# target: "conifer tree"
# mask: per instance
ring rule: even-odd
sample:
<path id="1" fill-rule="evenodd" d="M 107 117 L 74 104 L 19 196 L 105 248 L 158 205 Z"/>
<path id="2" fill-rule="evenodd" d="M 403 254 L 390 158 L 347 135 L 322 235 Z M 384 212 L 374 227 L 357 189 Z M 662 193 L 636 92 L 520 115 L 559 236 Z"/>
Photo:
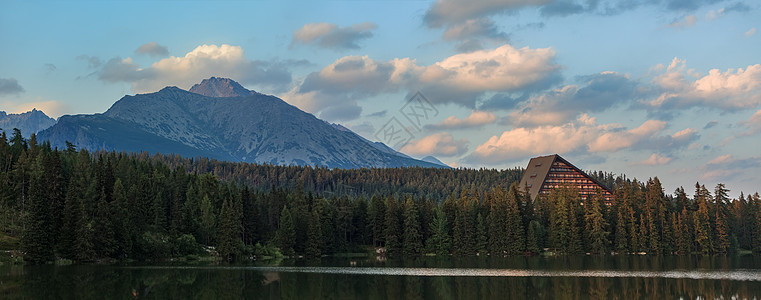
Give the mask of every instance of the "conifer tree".
<path id="1" fill-rule="evenodd" d="M 449 225 L 445 214 L 441 208 L 437 208 L 430 226 L 432 231 L 431 237 L 427 241 L 428 252 L 429 251 L 441 256 L 450 254 L 451 249 L 451 240 L 449 234 Z"/>
<path id="2" fill-rule="evenodd" d="M 704 255 L 712 253 L 713 249 L 713 245 L 712 232 L 710 222 L 710 216 L 707 198 L 708 196 L 704 186 L 696 185 L 696 201 L 698 206 L 698 210 L 694 215 L 693 219 L 695 234 L 695 241 L 697 250 Z"/>
<path id="3" fill-rule="evenodd" d="M 520 214 L 520 209 L 521 201 L 524 197 L 520 191 L 518 191 L 518 183 L 513 183 L 510 187 L 508 193 L 506 203 L 507 212 L 506 213 L 506 227 L 507 253 L 511 255 L 516 255 L 524 252 L 525 242 L 525 236 L 523 224 L 523 220 Z"/>
<path id="4" fill-rule="evenodd" d="M 488 241 L 486 233 L 486 227 L 484 219 L 480 213 L 478 213 L 476 223 L 476 252 L 480 255 L 485 255 L 488 253 L 487 249 Z"/>
<path id="5" fill-rule="evenodd" d="M 43 179 L 42 155 L 38 155 L 31 167 L 29 173 L 29 207 L 26 217 L 26 229 L 23 234 L 22 239 L 22 248 L 26 253 L 24 257 L 25 260 L 33 263 L 43 263 L 55 260 L 52 248 L 51 242 L 51 237 L 49 233 L 51 218 L 48 200 L 45 194 L 46 188 Z"/>
<path id="6" fill-rule="evenodd" d="M 241 242 L 240 237 L 241 221 L 237 216 L 231 197 L 228 197 L 223 203 L 220 213 L 218 230 L 217 235 L 218 245 L 216 249 L 219 255 L 227 261 L 234 261 L 240 254 Z"/>
<path id="7" fill-rule="evenodd" d="M 422 236 L 420 233 L 420 224 L 418 218 L 418 210 L 417 205 L 414 200 L 410 198 L 405 198 L 403 218 L 404 218 L 403 237 L 403 244 L 404 254 L 413 256 L 421 254 L 423 249 Z"/>
<path id="8" fill-rule="evenodd" d="M 715 242 L 716 251 L 719 253 L 727 253 L 730 248 L 730 230 L 727 219 L 727 211 L 726 206 L 729 199 L 728 194 L 729 190 L 725 188 L 724 184 L 720 183 L 716 185 L 714 197 L 715 205 Z"/>
<path id="9" fill-rule="evenodd" d="M 587 235 L 586 238 L 589 252 L 594 253 L 603 254 L 607 252 L 609 245 L 609 238 L 608 224 L 603 215 L 603 203 L 602 192 L 598 190 L 594 197 L 589 200 L 585 206 L 585 231 Z"/>
<path id="10" fill-rule="evenodd" d="M 322 230 L 320 226 L 320 215 L 319 210 L 313 210 L 310 214 L 308 218 L 307 238 L 307 242 L 305 250 L 305 257 L 316 258 L 321 256 L 322 243 L 323 239 L 322 234 Z"/>
<path id="11" fill-rule="evenodd" d="M 115 237 L 112 221 L 113 219 L 106 201 L 105 191 L 102 189 L 96 205 L 96 209 L 93 221 L 93 244 L 94 250 L 98 258 L 106 258 L 113 257 L 117 247 Z"/>
<path id="12" fill-rule="evenodd" d="M 386 213 L 384 234 L 385 236 L 385 244 L 386 250 L 389 255 L 396 255 L 402 253 L 403 231 L 402 225 L 403 221 L 403 209 L 396 199 L 391 195 L 386 202 Z"/>
<path id="13" fill-rule="evenodd" d="M 287 205 L 283 207 L 280 216 L 280 224 L 278 229 L 276 233 L 276 246 L 281 250 L 284 255 L 289 256 L 294 255 L 293 247 L 295 243 L 295 229 L 293 220 L 290 211 Z"/>

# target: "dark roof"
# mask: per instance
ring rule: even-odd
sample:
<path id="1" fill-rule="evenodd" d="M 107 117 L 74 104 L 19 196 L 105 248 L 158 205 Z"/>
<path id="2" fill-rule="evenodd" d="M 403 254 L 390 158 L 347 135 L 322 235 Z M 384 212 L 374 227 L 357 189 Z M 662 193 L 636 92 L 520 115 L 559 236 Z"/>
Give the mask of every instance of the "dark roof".
<path id="1" fill-rule="evenodd" d="M 524 173 L 520 182 L 519 188 L 524 189 L 528 183 L 530 184 L 529 189 L 531 199 L 535 199 L 539 192 L 549 172 L 552 165 L 555 161 L 560 161 L 579 172 L 598 185 L 602 189 L 612 194 L 614 194 L 609 189 L 595 179 L 560 156 L 556 154 L 552 155 L 536 157 L 531 159 Z"/>
<path id="2" fill-rule="evenodd" d="M 542 156 L 530 159 L 529 163 L 523 175 L 519 185 L 519 189 L 524 189 L 527 185 L 530 193 L 531 199 L 535 199 L 538 194 L 541 187 L 544 182 L 549 171 L 556 158 L 560 156 L 556 155 Z"/>

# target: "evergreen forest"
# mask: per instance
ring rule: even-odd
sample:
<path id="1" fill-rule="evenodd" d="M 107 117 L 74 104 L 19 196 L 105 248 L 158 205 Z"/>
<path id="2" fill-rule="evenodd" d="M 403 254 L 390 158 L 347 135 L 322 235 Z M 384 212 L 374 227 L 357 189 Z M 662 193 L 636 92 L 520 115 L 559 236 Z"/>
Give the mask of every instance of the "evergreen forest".
<path id="1" fill-rule="evenodd" d="M 224 162 L 200 158 L 184 158 L 174 155 L 79 150 L 69 143 L 65 149 L 53 149 L 48 142 L 38 142 L 33 134 L 26 140 L 17 129 L 8 137 L 4 131 L 0 136 L 0 250 L 12 250 L 27 263 L 45 263 L 63 259 L 82 263 L 125 260 L 157 261 L 180 257 L 214 256 L 231 261 L 279 255 L 313 257 L 341 253 L 383 250 L 387 256 L 453 255 L 462 256 L 481 255 L 584 254 L 636 253 L 690 255 L 718 255 L 749 251 L 761 252 L 761 199 L 758 193 L 729 199 L 727 186 L 718 183 L 712 190 L 697 182 L 690 194 L 683 187 L 667 195 L 657 177 L 642 181 L 602 172 L 587 172 L 615 192 L 615 200 L 607 205 L 599 195 L 582 202 L 577 191 L 570 187 L 553 190 L 549 195 L 531 199 L 517 185 L 523 170 L 406 168 L 345 170 L 306 166 L 282 166 Z"/>

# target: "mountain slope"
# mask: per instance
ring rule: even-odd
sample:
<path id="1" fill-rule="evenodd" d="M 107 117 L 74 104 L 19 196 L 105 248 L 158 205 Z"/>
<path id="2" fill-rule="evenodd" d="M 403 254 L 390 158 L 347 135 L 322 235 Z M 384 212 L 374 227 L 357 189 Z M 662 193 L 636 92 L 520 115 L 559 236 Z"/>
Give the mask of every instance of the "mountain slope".
<path id="1" fill-rule="evenodd" d="M 19 114 L 7 114 L 3 111 L 0 111 L 0 128 L 10 134 L 14 128 L 18 128 L 21 132 L 23 136 L 28 137 L 33 133 L 37 133 L 56 124 L 56 120 L 48 116 L 41 111 L 34 109 L 31 111 Z"/>
<path id="2" fill-rule="evenodd" d="M 306 113 L 276 97 L 238 89 L 235 82 L 211 78 L 194 87 L 195 93 L 170 86 L 154 93 L 123 97 L 103 114 L 70 116 L 62 117 L 57 125 L 40 133 L 40 140 L 49 139 L 53 145 L 62 146 L 67 139 L 80 148 L 175 153 L 187 156 L 204 156 L 222 160 L 291 165 L 315 165 L 342 168 L 419 166 L 436 167 L 442 166 L 379 150 L 370 142 L 349 131 L 339 130 L 310 114 Z M 200 94 L 201 92 L 212 95 L 244 94 L 236 97 L 211 97 Z"/>

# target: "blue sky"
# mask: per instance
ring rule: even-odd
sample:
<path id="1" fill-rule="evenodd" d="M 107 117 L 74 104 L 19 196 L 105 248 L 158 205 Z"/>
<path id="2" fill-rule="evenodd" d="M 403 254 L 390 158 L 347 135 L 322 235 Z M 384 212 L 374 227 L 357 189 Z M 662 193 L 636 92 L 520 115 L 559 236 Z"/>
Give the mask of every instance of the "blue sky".
<path id="1" fill-rule="evenodd" d="M 558 153 L 585 170 L 603 170 L 644 180 L 658 175 L 669 194 L 679 185 L 692 192 L 696 181 L 711 188 L 722 181 L 735 195 L 760 191 L 761 179 L 761 32 L 761 4 L 755 1 L 687 0 L 604 0 L 566 1 L 562 0 L 312 1 L 0 1 L 0 110 L 19 113 L 35 107 L 50 115 L 102 113 L 123 95 L 158 91 L 162 86 L 173 85 L 184 89 L 211 76 L 230 77 L 250 89 L 276 96 L 327 121 L 340 123 L 371 140 L 381 140 L 414 157 L 433 155 L 452 166 L 497 168 L 524 167 L 530 157 Z M 383 133 L 391 123 L 407 128 L 405 143 L 392 144 Z M 427 112 L 410 123 L 408 100 L 419 92 L 425 98 L 417 112 Z"/>

